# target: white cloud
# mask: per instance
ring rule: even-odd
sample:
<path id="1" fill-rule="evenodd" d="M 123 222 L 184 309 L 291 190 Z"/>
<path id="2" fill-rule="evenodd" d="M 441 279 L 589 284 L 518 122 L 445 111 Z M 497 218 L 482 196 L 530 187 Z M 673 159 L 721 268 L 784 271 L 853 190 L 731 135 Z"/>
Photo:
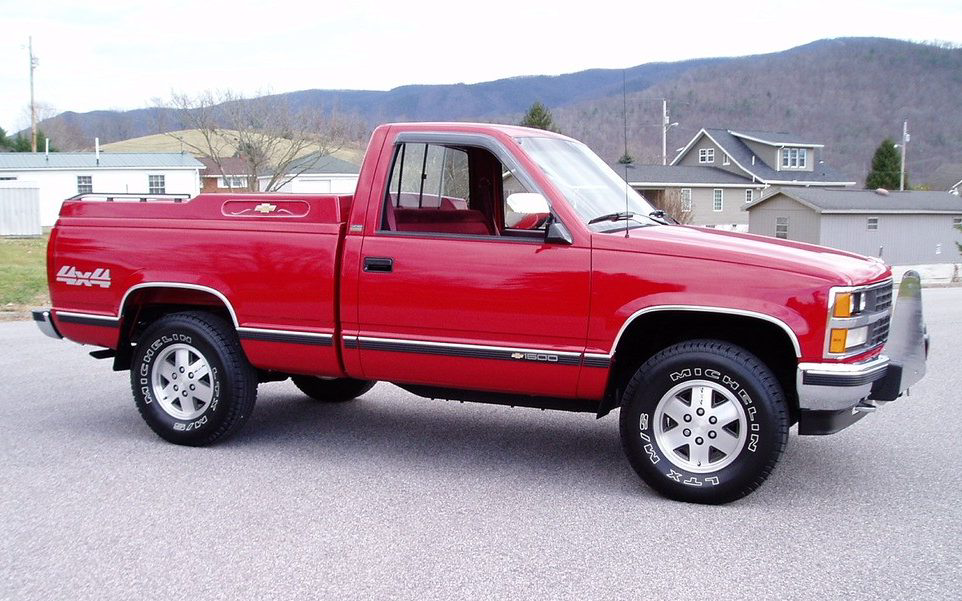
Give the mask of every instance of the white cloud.
<path id="1" fill-rule="evenodd" d="M 438 2 L 364 2 L 344 3 L 236 0 L 229 3 L 188 1 L 81 4 L 66 0 L 47 0 L 41 3 L 2 2 L 0 6 L 5 34 L 0 45 L 0 124 L 9 130 L 25 126 L 23 111 L 29 97 L 26 40 L 31 33 L 40 63 L 36 73 L 36 98 L 60 110 L 128 109 L 148 106 L 152 97 L 167 97 L 171 89 L 194 92 L 209 88 L 235 88 L 249 93 L 268 88 L 276 92 L 313 88 L 389 89 L 403 84 L 473 82 L 527 74 L 557 74 L 595 67 L 623 67 L 653 61 L 668 61 L 707 56 L 727 56 L 776 51 L 825 37 L 872 36 L 962 42 L 962 6 L 957 1 L 883 2 L 810 0 L 804 3 L 719 2 L 697 3 L 530 3 L 490 0 L 480 3 Z"/>

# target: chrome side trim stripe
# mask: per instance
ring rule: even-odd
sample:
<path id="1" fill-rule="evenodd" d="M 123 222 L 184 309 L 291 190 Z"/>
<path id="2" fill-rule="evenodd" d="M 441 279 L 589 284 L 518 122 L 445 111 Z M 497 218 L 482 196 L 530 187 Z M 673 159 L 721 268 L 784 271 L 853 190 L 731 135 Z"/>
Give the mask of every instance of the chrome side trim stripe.
<path id="1" fill-rule="evenodd" d="M 466 344 L 458 343 L 443 343 L 427 341 L 370 337 L 358 336 L 356 340 L 356 349 L 436 355 L 483 359 L 536 362 L 572 366 L 581 365 L 581 353 L 576 352 Z M 345 339 L 345 347 L 353 348 L 348 341 L 354 337 L 349 337 Z"/>
<path id="2" fill-rule="evenodd" d="M 611 355 L 590 353 L 584 353 L 582 365 L 585 367 L 602 368 L 606 368 L 610 367 L 612 359 Z"/>
<path id="3" fill-rule="evenodd" d="M 258 328 L 241 327 L 237 329 L 239 337 L 243 340 L 250 340 L 275 342 L 299 344 L 319 346 L 333 346 L 333 334 Z"/>
<path id="4" fill-rule="evenodd" d="M 88 325 L 114 328 L 119 326 L 119 318 L 94 314 L 67 311 L 53 310 L 54 315 L 63 323 L 71 323 L 81 325 Z"/>

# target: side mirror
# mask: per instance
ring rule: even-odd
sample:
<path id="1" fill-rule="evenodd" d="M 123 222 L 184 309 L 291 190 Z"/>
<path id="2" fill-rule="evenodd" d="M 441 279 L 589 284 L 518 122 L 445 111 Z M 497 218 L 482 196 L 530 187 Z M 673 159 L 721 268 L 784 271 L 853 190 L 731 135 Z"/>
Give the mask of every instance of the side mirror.
<path id="1" fill-rule="evenodd" d="M 513 193 L 508 196 L 506 201 L 509 211 L 521 214 L 530 214 L 549 213 L 550 209 L 547 201 L 541 194 L 535 193 Z"/>
<path id="2" fill-rule="evenodd" d="M 550 208 L 546 200 L 541 194 L 533 193 L 514 193 L 509 195 L 505 201 L 505 226 L 510 229 L 517 229 L 531 231 L 541 230 L 550 214 Z"/>
<path id="3" fill-rule="evenodd" d="M 545 234 L 545 243 L 565 244 L 570 245 L 574 243 L 570 233 L 561 221 L 555 218 L 553 213 L 549 218 Z"/>

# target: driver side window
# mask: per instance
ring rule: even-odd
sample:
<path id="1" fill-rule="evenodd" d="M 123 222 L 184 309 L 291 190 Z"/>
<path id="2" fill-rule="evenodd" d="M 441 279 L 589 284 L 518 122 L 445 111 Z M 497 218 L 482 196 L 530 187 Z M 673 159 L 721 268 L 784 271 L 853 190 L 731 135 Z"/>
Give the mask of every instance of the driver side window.
<path id="1" fill-rule="evenodd" d="M 381 231 L 477 236 L 522 235 L 526 232 L 543 232 L 548 216 L 543 201 L 539 204 L 513 173 L 490 151 L 477 147 L 412 142 L 397 144 L 381 221 Z"/>

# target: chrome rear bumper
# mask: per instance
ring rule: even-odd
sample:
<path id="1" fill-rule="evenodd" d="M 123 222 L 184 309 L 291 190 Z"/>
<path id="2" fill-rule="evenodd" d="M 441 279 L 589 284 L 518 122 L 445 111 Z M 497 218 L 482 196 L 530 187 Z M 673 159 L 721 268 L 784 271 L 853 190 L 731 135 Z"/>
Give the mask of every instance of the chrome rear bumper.
<path id="1" fill-rule="evenodd" d="M 62 339 L 63 337 L 58 331 L 54 322 L 53 321 L 51 311 L 50 309 L 34 309 L 32 312 L 32 316 L 41 332 L 50 337 L 57 339 Z"/>

